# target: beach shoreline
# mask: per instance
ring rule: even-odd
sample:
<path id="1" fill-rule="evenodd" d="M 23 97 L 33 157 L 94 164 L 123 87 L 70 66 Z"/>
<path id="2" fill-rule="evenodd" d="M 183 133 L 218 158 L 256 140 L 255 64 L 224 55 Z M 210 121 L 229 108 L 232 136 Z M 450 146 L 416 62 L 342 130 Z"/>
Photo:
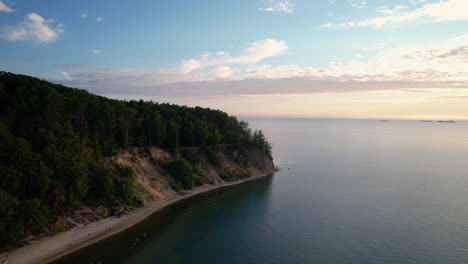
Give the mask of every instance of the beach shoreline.
<path id="1" fill-rule="evenodd" d="M 269 172 L 250 177 L 246 179 L 230 182 L 225 182 L 214 185 L 203 185 L 187 191 L 183 194 L 178 194 L 165 200 L 152 202 L 145 206 L 137 209 L 121 217 L 110 217 L 84 225 L 79 226 L 73 229 L 51 236 L 45 237 L 35 241 L 30 242 L 25 246 L 5 252 L 0 255 L 0 260 L 8 259 L 8 264 L 39 263 L 49 263 L 109 237 L 117 234 L 137 224 L 161 209 L 180 201 L 193 197 L 197 195 L 226 187 L 232 186 L 259 179 L 273 175 L 274 171 Z"/>

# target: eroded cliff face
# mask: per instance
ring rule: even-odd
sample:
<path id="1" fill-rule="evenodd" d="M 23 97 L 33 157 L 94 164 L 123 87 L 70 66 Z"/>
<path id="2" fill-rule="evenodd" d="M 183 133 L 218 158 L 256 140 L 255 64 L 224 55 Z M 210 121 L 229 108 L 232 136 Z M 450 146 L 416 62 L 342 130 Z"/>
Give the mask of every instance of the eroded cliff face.
<path id="1" fill-rule="evenodd" d="M 259 149 L 251 146 L 217 145 L 219 146 L 182 148 L 177 152 L 173 152 L 159 148 L 131 148 L 119 151 L 113 156 L 106 159 L 107 164 L 117 169 L 129 167 L 133 170 L 136 182 L 135 188 L 141 205 L 135 205 L 138 207 L 152 202 L 170 199 L 187 190 L 177 185 L 177 177 L 170 169 L 171 164 L 184 158 L 202 177 L 202 182 L 197 184 L 194 188 L 202 188 L 229 182 L 248 179 L 252 177 L 273 173 L 275 168 L 272 158 Z M 51 233 L 56 233 L 105 218 L 112 215 L 119 216 L 126 214 L 134 210 L 135 206 L 116 205 L 111 207 L 106 207 L 102 205 L 89 205 L 83 204 L 70 211 L 64 216 L 60 217 L 56 223 L 50 226 Z"/>
<path id="2" fill-rule="evenodd" d="M 263 175 L 274 172 L 275 168 L 272 158 L 259 149 L 251 146 L 217 145 L 219 146 L 205 147 L 182 148 L 177 152 L 172 152 L 159 148 L 154 147 L 150 148 L 134 148 L 127 150 L 121 150 L 114 156 L 108 159 L 108 163 L 116 168 L 131 167 L 135 174 L 138 187 L 141 192 L 143 205 L 156 200 L 163 200 L 172 197 L 182 190 L 176 187 L 176 176 L 172 174 L 168 168 L 170 164 L 177 160 L 184 159 L 203 173 L 204 180 L 203 184 L 219 184 L 228 181 L 233 181 L 247 178 L 259 175 Z"/>

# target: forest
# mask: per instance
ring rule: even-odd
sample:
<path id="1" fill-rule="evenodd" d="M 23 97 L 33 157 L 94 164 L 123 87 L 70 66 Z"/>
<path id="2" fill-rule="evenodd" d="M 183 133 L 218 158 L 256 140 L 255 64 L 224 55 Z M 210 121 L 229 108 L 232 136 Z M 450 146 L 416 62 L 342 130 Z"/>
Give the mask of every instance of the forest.
<path id="1" fill-rule="evenodd" d="M 247 123 L 218 110 L 198 107 L 191 107 L 143 101 L 129 101 L 115 100 L 92 94 L 85 90 L 66 87 L 33 77 L 5 72 L 0 73 L 0 250 L 21 245 L 26 237 L 46 232 L 48 224 L 56 217 L 81 204 L 102 204 L 108 206 L 119 204 L 138 205 L 134 195 L 135 177 L 129 168 L 116 169 L 106 165 L 105 158 L 113 155 L 120 149 L 132 147 L 159 147 L 176 152 L 181 148 L 197 146 L 201 147 L 220 144 L 245 144 L 261 148 L 267 155 L 271 156 L 271 145 L 261 131 L 250 129 Z"/>

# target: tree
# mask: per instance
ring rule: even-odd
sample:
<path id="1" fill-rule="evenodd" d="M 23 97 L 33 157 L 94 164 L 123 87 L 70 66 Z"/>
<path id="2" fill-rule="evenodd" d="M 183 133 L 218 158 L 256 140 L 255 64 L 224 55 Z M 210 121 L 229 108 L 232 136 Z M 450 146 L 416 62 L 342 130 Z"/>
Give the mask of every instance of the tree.
<path id="1" fill-rule="evenodd" d="M 115 195 L 115 188 L 114 179 L 116 174 L 114 170 L 108 167 L 102 163 L 96 161 L 91 164 L 90 173 L 90 181 L 91 179 L 90 188 L 90 193 L 96 200 L 111 203 Z"/>
<path id="2" fill-rule="evenodd" d="M 169 166 L 169 170 L 171 174 L 174 178 L 177 184 L 181 187 L 185 189 L 191 189 L 196 185 L 200 185 L 201 183 L 200 175 L 196 174 L 194 170 L 188 161 L 184 159 L 180 159 L 171 163 Z"/>
<path id="3" fill-rule="evenodd" d="M 168 137 L 167 135 L 168 141 L 168 147 L 173 149 L 178 150 L 178 149 L 180 145 L 180 127 L 175 121 L 171 120 L 169 123 L 168 130 Z"/>
<path id="4" fill-rule="evenodd" d="M 120 187 L 121 192 L 120 198 L 124 201 L 130 204 L 132 204 L 136 193 L 135 188 L 136 184 L 136 180 L 133 169 L 129 166 L 122 168 L 119 172 L 120 174 L 118 179 L 118 183 Z"/>

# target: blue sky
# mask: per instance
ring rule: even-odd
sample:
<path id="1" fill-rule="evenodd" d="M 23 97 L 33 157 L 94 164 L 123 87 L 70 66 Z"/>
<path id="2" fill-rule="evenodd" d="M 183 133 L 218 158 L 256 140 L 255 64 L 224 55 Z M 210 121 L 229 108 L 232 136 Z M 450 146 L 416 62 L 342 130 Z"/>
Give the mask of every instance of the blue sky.
<path id="1" fill-rule="evenodd" d="M 0 70 L 32 75 L 116 98 L 140 98 L 184 104 L 217 107 L 234 114 L 247 115 L 323 116 L 340 117 L 371 117 L 375 115 L 398 118 L 439 117 L 468 118 L 468 109 L 462 105 L 468 98 L 468 47 L 468 0 L 294 0 L 181 1 L 39 1 L 1 0 L 0 6 Z M 438 111 L 441 103 L 460 106 L 449 111 Z M 413 105 L 405 112 L 400 110 L 408 105 Z M 356 111 L 357 102 L 362 110 Z M 316 101 L 328 103 L 320 106 Z"/>

